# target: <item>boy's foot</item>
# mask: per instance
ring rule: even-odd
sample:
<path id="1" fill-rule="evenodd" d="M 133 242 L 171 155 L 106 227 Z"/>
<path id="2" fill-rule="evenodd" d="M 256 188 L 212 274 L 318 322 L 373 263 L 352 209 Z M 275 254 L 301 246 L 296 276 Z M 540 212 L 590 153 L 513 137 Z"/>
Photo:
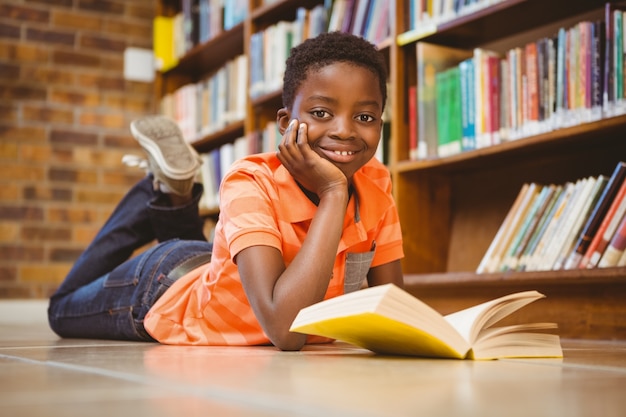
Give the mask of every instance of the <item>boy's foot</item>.
<path id="1" fill-rule="evenodd" d="M 148 169 L 153 175 L 162 192 L 188 195 L 191 191 L 197 171 L 200 166 L 200 159 L 197 153 L 185 140 L 179 127 L 173 120 L 161 115 L 145 116 L 133 121 L 130 126 L 131 133 L 146 152 L 148 157 Z"/>

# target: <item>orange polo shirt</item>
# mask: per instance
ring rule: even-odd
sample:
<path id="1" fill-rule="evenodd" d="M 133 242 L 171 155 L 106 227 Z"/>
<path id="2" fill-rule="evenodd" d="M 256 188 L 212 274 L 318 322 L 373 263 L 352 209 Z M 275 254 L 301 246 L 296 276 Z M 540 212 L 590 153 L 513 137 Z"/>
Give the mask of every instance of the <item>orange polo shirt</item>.
<path id="1" fill-rule="evenodd" d="M 270 343 L 255 315 L 245 294 L 234 258 L 244 248 L 259 245 L 271 246 L 280 250 L 288 267 L 301 247 L 317 207 L 305 196 L 291 176 L 273 153 L 251 155 L 235 163 L 224 179 L 220 188 L 220 216 L 215 231 L 211 262 L 195 269 L 176 281 L 153 306 L 145 317 L 144 325 L 149 334 L 161 343 L 187 345 L 257 345 Z M 385 166 L 373 158 L 353 176 L 355 192 L 350 199 L 344 222 L 344 227 L 328 289 L 324 298 L 334 297 L 344 293 L 346 260 L 361 259 L 358 255 L 370 253 L 372 267 L 403 258 L 401 230 L 395 204 L 391 194 L 391 182 L 389 173 Z M 365 278 L 367 267 L 360 274 Z M 309 342 L 320 341 L 311 337 Z"/>

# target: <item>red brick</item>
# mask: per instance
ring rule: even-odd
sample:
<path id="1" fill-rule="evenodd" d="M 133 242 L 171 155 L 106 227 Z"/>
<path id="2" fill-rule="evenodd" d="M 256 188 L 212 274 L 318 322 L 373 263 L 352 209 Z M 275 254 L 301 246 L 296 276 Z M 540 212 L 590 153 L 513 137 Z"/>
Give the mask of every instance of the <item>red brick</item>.
<path id="1" fill-rule="evenodd" d="M 124 40 L 120 40 L 110 39 L 110 37 L 102 36 L 90 35 L 86 34 L 81 36 L 80 41 L 80 48 L 100 50 L 104 52 L 121 53 L 124 51 L 127 45 Z"/>
<path id="2" fill-rule="evenodd" d="M 40 9 L 9 4 L 0 4 L 0 16 L 7 19 L 30 22 L 48 23 L 50 14 L 48 11 Z"/>
<path id="3" fill-rule="evenodd" d="M 16 281 L 17 277 L 17 268 L 14 266 L 1 266 L 0 269 L 0 282 L 6 283 L 7 282 L 12 282 Z"/>
<path id="4" fill-rule="evenodd" d="M 16 202 L 21 194 L 21 187 L 19 187 L 14 183 L 8 184 L 4 183 L 0 188 L 0 200 Z"/>
<path id="5" fill-rule="evenodd" d="M 109 55 L 103 55 L 101 62 L 101 69 L 111 72 L 115 72 L 123 74 L 124 62 L 123 58 L 123 54 L 113 54 Z"/>
<path id="6" fill-rule="evenodd" d="M 26 265 L 21 266 L 19 272 L 21 281 L 29 283 L 60 283 L 65 277 L 69 271 L 72 264 L 71 262 L 59 263 L 54 263 L 50 262 L 48 263 L 34 264 L 30 263 Z"/>
<path id="7" fill-rule="evenodd" d="M 74 11 L 66 10 L 57 10 L 53 10 L 51 19 L 53 26 L 76 29 L 84 29 L 92 31 L 100 31 L 102 27 L 102 23 L 103 19 L 99 16 L 91 14 L 90 15 L 83 13 L 75 13 Z"/>
<path id="8" fill-rule="evenodd" d="M 121 200 L 125 193 L 125 191 L 118 192 L 114 192 L 109 190 L 101 190 L 90 188 L 92 189 L 82 189 L 76 191 L 76 201 L 80 203 L 89 203 L 106 204 L 115 205 Z"/>
<path id="9" fill-rule="evenodd" d="M 40 143 L 45 141 L 47 138 L 46 128 L 38 127 L 32 127 L 26 126 L 22 127 L 14 126 L 0 126 L 0 137 L 4 140 L 12 140 L 22 142 Z"/>
<path id="10" fill-rule="evenodd" d="M 41 166 L 34 167 L 29 165 L 24 165 L 13 163 L 4 163 L 0 165 L 0 178 L 9 181 L 42 181 L 45 177 L 45 169 Z"/>
<path id="11" fill-rule="evenodd" d="M 127 41 L 132 42 L 132 46 L 138 46 L 149 47 L 152 43 L 152 24 L 151 20 L 142 22 L 138 21 L 132 21 L 116 19 L 106 19 L 103 25 L 106 32 L 109 33 L 119 35 L 124 35 L 127 37 Z"/>
<path id="12" fill-rule="evenodd" d="M 0 260 L 21 261 L 40 261 L 44 259 L 44 248 L 41 246 L 31 246 L 33 247 L 18 245 L 2 244 L 0 247 Z"/>
<path id="13" fill-rule="evenodd" d="M 5 78 L 13 81 L 19 78 L 20 70 L 20 66 L 16 64 L 7 63 L 3 62 L 0 62 L 0 78 Z"/>
<path id="14" fill-rule="evenodd" d="M 2 141 L 0 144 L 0 159 L 12 159 L 17 160 L 19 155 L 18 151 L 18 147 L 16 143 L 12 143 L 7 141 Z"/>
<path id="15" fill-rule="evenodd" d="M 49 59 L 50 54 L 47 46 L 43 46 L 23 43 L 19 44 L 11 43 L 0 40 L 0 59 L 16 61 L 23 63 L 29 62 L 34 63 L 47 64 Z"/>
<path id="16" fill-rule="evenodd" d="M 77 90 L 61 90 L 53 88 L 50 93 L 50 101 L 56 103 L 67 104 L 84 107 L 84 106 L 95 107 L 100 105 L 100 94 L 93 92 L 87 92 L 84 90 L 79 91 Z"/>
<path id="17" fill-rule="evenodd" d="M 100 75 L 88 74 L 79 74 L 77 84 L 80 86 L 90 88 L 97 88 L 108 91 L 115 90 L 121 91 L 125 91 L 125 82 L 122 76 L 116 77 L 109 77 Z"/>
<path id="18" fill-rule="evenodd" d="M 123 114 L 115 114 L 86 111 L 79 115 L 79 121 L 80 125 L 87 126 L 106 126 L 109 128 L 127 128 L 128 124 L 126 119 Z"/>
<path id="19" fill-rule="evenodd" d="M 156 14 L 155 5 L 156 2 L 145 2 L 126 2 L 126 15 L 128 16 L 140 18 L 147 21 L 151 21 Z"/>
<path id="20" fill-rule="evenodd" d="M 22 64 L 20 72 L 21 72 L 20 77 L 23 80 L 29 80 L 33 82 L 37 82 L 49 84 L 58 84 L 68 86 L 73 85 L 75 81 L 75 77 L 73 73 L 66 70 L 40 66 L 41 65 L 30 65 Z"/>
<path id="21" fill-rule="evenodd" d="M 26 0 L 27 3 L 36 3 L 49 5 L 53 6 L 68 7 L 72 7 L 73 3 L 73 0 Z"/>
<path id="22" fill-rule="evenodd" d="M 44 201 L 67 202 L 72 201 L 72 190 L 65 188 L 56 188 L 40 185 L 33 186 L 25 186 L 23 192 L 23 196 L 26 201 Z"/>
<path id="23" fill-rule="evenodd" d="M 74 112 L 70 109 L 66 109 L 50 107 L 49 106 L 25 105 L 22 111 L 24 121 L 52 122 L 60 125 L 66 124 L 71 125 L 74 121 Z"/>
<path id="24" fill-rule="evenodd" d="M 50 147 L 47 145 L 40 145 L 20 144 L 19 149 L 20 160 L 26 162 L 45 163 L 50 161 L 52 153 Z"/>
<path id="25" fill-rule="evenodd" d="M 138 149 L 137 141 L 129 134 L 125 135 L 105 135 L 104 140 L 104 146 L 108 148 L 112 147 L 127 148 L 134 149 L 132 150 Z"/>
<path id="26" fill-rule="evenodd" d="M 48 178 L 51 181 L 65 182 L 85 184 L 89 184 L 93 185 L 98 183 L 98 177 L 97 173 L 93 170 L 67 169 L 55 168 L 54 167 L 49 169 Z"/>
<path id="27" fill-rule="evenodd" d="M 78 67 L 98 68 L 101 64 L 101 59 L 99 55 L 83 53 L 82 52 L 62 51 L 57 50 L 52 52 L 52 60 L 54 64 L 69 66 L 73 68 Z"/>
<path id="28" fill-rule="evenodd" d="M 117 14 L 120 15 L 124 13 L 124 2 L 119 1 L 97 0 L 79 0 L 78 5 L 79 9 L 81 9 L 103 13 Z"/>
<path id="29" fill-rule="evenodd" d="M 136 97 L 129 94 L 109 94 L 104 97 L 103 104 L 108 107 L 112 107 L 118 109 L 129 112 L 137 113 L 139 115 L 150 113 L 152 109 L 154 101 L 147 98 L 143 95 Z"/>
<path id="30" fill-rule="evenodd" d="M 43 209 L 39 207 L 25 206 L 12 206 L 0 204 L 0 219 L 5 220 L 16 220 L 20 221 L 29 220 L 43 220 Z"/>
<path id="31" fill-rule="evenodd" d="M 98 222 L 99 217 L 96 209 L 69 207 L 52 207 L 47 210 L 46 217 L 48 221 L 56 223 L 88 224 Z"/>
<path id="32" fill-rule="evenodd" d="M 24 226 L 21 232 L 22 241 L 28 243 L 33 242 L 56 241 L 69 241 L 71 237 L 71 232 L 70 228 L 66 227 L 34 226 Z"/>
<path id="33" fill-rule="evenodd" d="M 55 248 L 50 251 L 50 261 L 55 262 L 75 262 L 76 260 L 81 254 L 85 248 L 81 249 L 59 248 Z"/>
<path id="34" fill-rule="evenodd" d="M 19 39 L 21 35 L 21 33 L 20 26 L 16 25 L 12 25 L 7 23 L 0 22 L 0 38 L 4 38 Z"/>
<path id="35" fill-rule="evenodd" d="M 43 30 L 35 28 L 27 28 L 26 33 L 26 39 L 29 41 L 45 43 L 50 44 L 58 44 L 72 46 L 74 45 L 76 37 L 74 33 L 69 32 L 65 31 L 53 30 Z"/>
<path id="36" fill-rule="evenodd" d="M 76 131 L 66 130 L 61 130 L 53 129 L 50 134 L 50 142 L 54 144 L 69 144 L 78 145 L 93 146 L 97 145 L 97 134 Z"/>
<path id="37" fill-rule="evenodd" d="M 46 89 L 43 87 L 39 87 L 24 85 L 0 85 L 0 99 L 5 100 L 45 100 L 47 96 Z"/>
<path id="38" fill-rule="evenodd" d="M 10 104 L 2 103 L 0 106 L 0 122 L 7 122 L 18 123 L 18 108 L 16 104 Z"/>

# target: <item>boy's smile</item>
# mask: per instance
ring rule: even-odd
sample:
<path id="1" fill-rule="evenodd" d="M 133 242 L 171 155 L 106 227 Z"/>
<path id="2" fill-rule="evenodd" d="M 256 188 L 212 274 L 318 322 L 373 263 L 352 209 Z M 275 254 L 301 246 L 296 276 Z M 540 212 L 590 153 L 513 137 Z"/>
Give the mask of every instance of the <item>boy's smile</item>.
<path id="1" fill-rule="evenodd" d="M 374 156 L 379 142 L 382 125 L 382 96 L 376 74 L 365 68 L 351 63 L 337 62 L 309 72 L 305 80 L 298 89 L 289 119 L 295 118 L 308 125 L 308 143 L 315 152 L 341 169 L 348 179 Z"/>

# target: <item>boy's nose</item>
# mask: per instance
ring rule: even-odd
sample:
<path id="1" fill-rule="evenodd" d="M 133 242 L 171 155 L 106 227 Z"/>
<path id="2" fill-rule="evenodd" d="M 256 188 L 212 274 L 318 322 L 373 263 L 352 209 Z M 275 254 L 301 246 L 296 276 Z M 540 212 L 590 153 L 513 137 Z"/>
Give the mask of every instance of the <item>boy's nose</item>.
<path id="1" fill-rule="evenodd" d="M 353 119 L 349 118 L 336 117 L 329 133 L 331 137 L 342 140 L 348 140 L 354 138 L 355 134 L 353 123 Z"/>

